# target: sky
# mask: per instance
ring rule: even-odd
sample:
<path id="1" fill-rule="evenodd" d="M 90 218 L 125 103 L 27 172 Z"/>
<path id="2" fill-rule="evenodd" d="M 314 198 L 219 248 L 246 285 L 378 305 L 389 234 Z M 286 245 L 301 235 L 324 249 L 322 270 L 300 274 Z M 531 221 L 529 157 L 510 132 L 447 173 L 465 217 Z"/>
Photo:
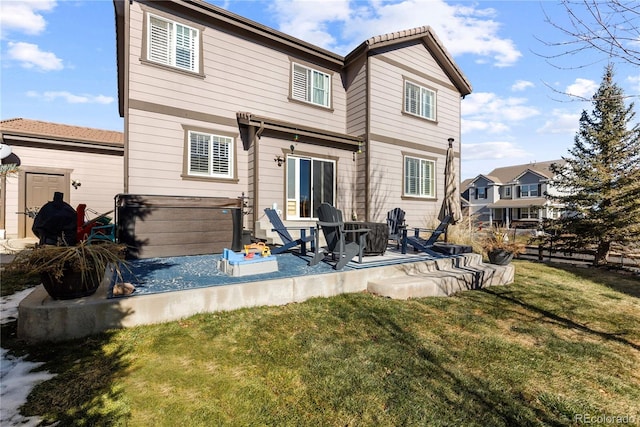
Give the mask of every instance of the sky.
<path id="1" fill-rule="evenodd" d="M 425 25 L 432 27 L 473 87 L 473 92 L 462 100 L 461 177 L 465 179 L 488 173 L 497 167 L 560 159 L 572 147 L 581 111 L 592 111 L 590 99 L 599 86 L 608 58 L 592 52 L 549 60 L 545 58 L 560 53 L 546 43 L 566 41 L 565 36 L 547 21 L 566 27 L 569 15 L 556 1 L 352 0 L 208 0 L 213 4 L 344 56 L 369 37 Z M 123 121 L 118 112 L 114 9 L 111 0 L 0 0 L 1 85 L 0 120 L 18 117 L 104 129 L 123 131 Z M 636 105 L 635 110 L 640 117 L 640 68 L 615 62 L 615 81 Z"/>

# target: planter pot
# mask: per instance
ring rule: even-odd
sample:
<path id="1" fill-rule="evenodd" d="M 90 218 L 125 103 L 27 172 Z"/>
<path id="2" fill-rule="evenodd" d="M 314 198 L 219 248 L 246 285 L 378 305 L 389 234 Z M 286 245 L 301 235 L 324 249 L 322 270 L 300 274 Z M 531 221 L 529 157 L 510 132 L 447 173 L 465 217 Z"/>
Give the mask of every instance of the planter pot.
<path id="1" fill-rule="evenodd" d="M 515 255 L 511 252 L 503 250 L 497 250 L 488 252 L 488 256 L 490 263 L 498 265 L 505 265 L 509 264 L 512 260 Z"/>
<path id="2" fill-rule="evenodd" d="M 63 274 L 62 278 L 58 280 L 46 273 L 41 274 L 41 278 L 43 285 L 50 296 L 54 299 L 63 300 L 79 298 L 89 296 L 95 293 L 99 286 L 101 281 L 95 271 L 85 273 L 84 278 L 82 273 L 70 270 Z"/>

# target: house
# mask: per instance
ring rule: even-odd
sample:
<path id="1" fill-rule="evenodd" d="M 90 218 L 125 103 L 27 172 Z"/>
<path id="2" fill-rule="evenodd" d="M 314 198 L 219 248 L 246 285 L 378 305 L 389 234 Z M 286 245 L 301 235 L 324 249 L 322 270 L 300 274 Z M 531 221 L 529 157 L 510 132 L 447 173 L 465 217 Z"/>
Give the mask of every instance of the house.
<path id="1" fill-rule="evenodd" d="M 0 121 L 1 144 L 11 153 L 2 160 L 3 165 L 16 164 L 20 167 L 18 173 L 0 177 L 0 228 L 4 239 L 10 239 L 35 237 L 30 229 L 34 218 L 27 213 L 35 213 L 38 209 L 53 198 L 53 193 L 57 191 L 64 193 L 64 200 L 75 208 L 79 204 L 86 204 L 89 209 L 101 213 L 114 210 L 114 196 L 123 191 L 123 164 L 124 152 L 122 132 L 81 127 L 20 118 Z"/>
<path id="2" fill-rule="evenodd" d="M 326 201 L 341 209 L 347 218 L 384 222 L 387 211 L 399 206 L 406 210 L 408 223 L 418 226 L 437 216 L 444 193 L 444 168 L 448 139 L 453 138 L 457 167 L 460 171 L 460 102 L 472 87 L 430 27 L 426 26 L 369 38 L 344 57 L 199 0 L 141 1 L 114 0 L 117 36 L 119 107 L 125 122 L 125 193 L 136 194 L 239 198 L 247 196 L 250 209 L 244 224 L 256 234 L 270 226 L 263 216 L 264 207 L 277 207 L 287 225 L 315 224 L 315 208 Z"/>
<path id="3" fill-rule="evenodd" d="M 537 226 L 541 220 L 558 218 L 561 212 L 562 206 L 557 205 L 545 197 L 546 194 L 554 194 L 555 190 L 549 181 L 554 177 L 549 167 L 553 164 L 562 164 L 564 160 L 554 160 L 497 168 L 486 175 L 481 174 L 472 179 L 464 180 L 462 187 L 463 191 L 461 197 L 466 200 L 470 215 L 474 216 L 482 223 L 510 227 L 516 225 L 520 227 L 531 226 Z"/>

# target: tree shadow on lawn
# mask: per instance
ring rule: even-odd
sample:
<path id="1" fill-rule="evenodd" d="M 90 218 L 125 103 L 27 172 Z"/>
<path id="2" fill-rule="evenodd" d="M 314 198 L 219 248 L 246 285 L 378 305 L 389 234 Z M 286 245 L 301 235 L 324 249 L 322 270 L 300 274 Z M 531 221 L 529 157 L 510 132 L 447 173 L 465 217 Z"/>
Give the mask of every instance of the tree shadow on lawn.
<path id="1" fill-rule="evenodd" d="M 631 347 L 636 350 L 640 350 L 640 345 L 630 341 L 622 337 L 625 332 L 618 332 L 614 333 L 601 331 L 596 330 L 566 317 L 564 317 L 515 297 L 513 293 L 508 291 L 486 288 L 479 291 L 491 295 L 496 298 L 521 307 L 529 312 L 537 313 L 544 318 L 550 323 L 562 325 L 568 329 L 576 330 L 588 334 L 593 335 L 605 340 L 614 341 Z"/>
<path id="2" fill-rule="evenodd" d="M 586 266 L 582 267 L 558 263 L 543 263 L 546 265 L 553 268 L 564 270 L 582 278 L 587 279 L 621 293 L 638 298 L 640 298 L 640 275 L 636 273 L 613 266 L 604 266 L 600 267 Z"/>
<path id="3" fill-rule="evenodd" d="M 386 397 L 385 410 L 389 416 L 407 425 L 418 423 L 422 425 L 443 425 L 566 426 L 568 414 L 534 403 L 536 396 L 526 396 L 526 391 L 517 387 L 505 388 L 498 375 L 494 377 L 473 372 L 456 361 L 455 351 L 425 339 L 412 332 L 412 324 L 403 325 L 396 312 L 385 305 L 372 305 L 359 298 L 349 299 L 351 317 L 342 319 L 346 323 L 355 321 L 354 316 L 360 317 L 359 321 L 370 326 L 366 332 L 373 343 L 365 346 L 366 355 L 378 369 L 383 370 L 384 381 L 378 381 L 375 386 L 383 389 L 382 395 Z M 334 386 L 331 390 L 320 391 L 316 389 L 318 399 L 325 392 L 325 399 L 337 399 L 348 392 L 341 393 L 336 387 L 341 387 L 344 382 L 349 382 L 350 378 L 339 378 L 331 382 Z M 371 352 L 371 345 L 378 346 L 379 350 Z M 327 371 L 326 375 L 339 375 L 334 371 Z M 381 424 L 385 423 L 385 418 L 381 416 Z M 344 404 L 340 400 L 336 405 Z"/>
<path id="4" fill-rule="evenodd" d="M 121 389 L 116 386 L 118 379 L 124 376 L 129 365 L 127 355 L 130 350 L 121 345 L 112 343 L 113 333 L 104 333 L 87 338 L 63 342 L 29 345 L 16 337 L 17 321 L 2 325 L 2 344 L 13 356 L 24 356 L 28 361 L 45 362 L 37 370 L 50 372 L 56 376 L 35 386 L 20 411 L 23 416 L 36 416 L 41 418 L 45 424 L 55 423 L 67 426 L 92 425 L 125 425 L 129 415 L 129 409 Z"/>

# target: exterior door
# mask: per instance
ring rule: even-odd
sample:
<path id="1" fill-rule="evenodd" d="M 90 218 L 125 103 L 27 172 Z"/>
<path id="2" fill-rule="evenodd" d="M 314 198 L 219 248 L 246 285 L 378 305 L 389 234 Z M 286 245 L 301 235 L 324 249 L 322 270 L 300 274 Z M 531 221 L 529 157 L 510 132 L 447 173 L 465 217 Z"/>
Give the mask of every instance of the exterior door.
<path id="1" fill-rule="evenodd" d="M 287 219 L 310 219 L 315 217 L 315 210 L 321 203 L 325 202 L 335 205 L 335 162 L 323 159 L 289 156 L 287 160 Z"/>
<path id="2" fill-rule="evenodd" d="M 53 196 L 55 191 L 65 193 L 65 177 L 63 174 L 54 174 L 27 172 L 25 175 L 26 184 L 25 189 L 25 204 L 22 208 L 24 213 L 35 212 L 46 203 L 53 200 Z M 33 218 L 26 214 L 25 227 L 20 232 L 21 237 L 35 237 L 31 229 L 33 224 Z M 65 199 L 68 200 L 68 195 L 65 194 Z"/>

